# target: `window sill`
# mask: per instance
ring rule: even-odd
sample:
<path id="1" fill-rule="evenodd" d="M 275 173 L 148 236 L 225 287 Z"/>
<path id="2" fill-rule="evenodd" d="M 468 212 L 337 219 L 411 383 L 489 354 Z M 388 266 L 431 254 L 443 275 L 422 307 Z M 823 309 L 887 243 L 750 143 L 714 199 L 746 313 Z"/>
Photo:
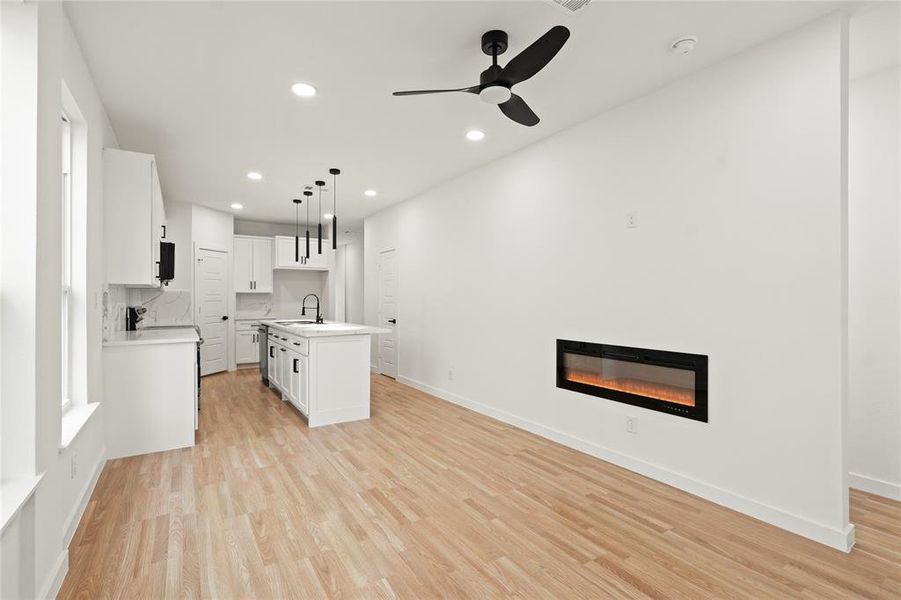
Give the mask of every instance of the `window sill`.
<path id="1" fill-rule="evenodd" d="M 61 439 L 59 450 L 65 450 L 72 443 L 100 405 L 99 401 L 85 405 L 77 406 L 71 406 L 62 416 Z"/>
<path id="2" fill-rule="evenodd" d="M 43 477 L 43 473 L 38 475 L 4 481 L 0 485 L 0 519 L 0 536 L 4 532 L 7 526 L 14 518 L 25 503 L 32 495 Z"/>

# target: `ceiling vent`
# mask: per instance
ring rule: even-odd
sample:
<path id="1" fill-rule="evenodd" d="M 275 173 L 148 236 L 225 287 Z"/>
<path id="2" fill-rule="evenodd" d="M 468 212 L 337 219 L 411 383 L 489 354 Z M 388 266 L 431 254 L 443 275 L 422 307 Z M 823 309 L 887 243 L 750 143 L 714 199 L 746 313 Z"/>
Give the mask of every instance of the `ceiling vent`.
<path id="1" fill-rule="evenodd" d="M 568 13 L 575 13 L 579 11 L 589 4 L 590 0 L 545 0 Z"/>

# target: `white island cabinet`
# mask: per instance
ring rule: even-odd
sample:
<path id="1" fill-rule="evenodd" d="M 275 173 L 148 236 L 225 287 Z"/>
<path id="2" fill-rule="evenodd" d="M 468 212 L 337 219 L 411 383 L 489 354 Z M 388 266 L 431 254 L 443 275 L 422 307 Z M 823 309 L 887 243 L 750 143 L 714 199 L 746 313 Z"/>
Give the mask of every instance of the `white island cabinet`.
<path id="1" fill-rule="evenodd" d="M 314 324 L 283 321 L 263 321 L 269 328 L 268 353 L 268 377 L 271 385 L 281 392 L 283 400 L 290 402 L 305 416 L 310 427 L 367 419 L 370 415 L 370 335 L 384 333 L 389 330 L 359 325 L 339 323 Z"/>

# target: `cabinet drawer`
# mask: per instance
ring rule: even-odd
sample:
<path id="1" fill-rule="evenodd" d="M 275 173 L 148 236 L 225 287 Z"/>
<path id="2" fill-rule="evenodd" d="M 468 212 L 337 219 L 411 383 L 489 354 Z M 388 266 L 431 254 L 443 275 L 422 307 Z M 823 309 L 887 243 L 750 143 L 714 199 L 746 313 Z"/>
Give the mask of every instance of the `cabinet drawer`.
<path id="1" fill-rule="evenodd" d="M 302 355 L 307 356 L 309 352 L 309 339 L 301 337 L 291 336 L 286 344 L 289 348 Z"/>
<path id="2" fill-rule="evenodd" d="M 259 328 L 259 323 L 255 321 L 236 321 L 236 332 L 251 331 L 255 331 Z"/>

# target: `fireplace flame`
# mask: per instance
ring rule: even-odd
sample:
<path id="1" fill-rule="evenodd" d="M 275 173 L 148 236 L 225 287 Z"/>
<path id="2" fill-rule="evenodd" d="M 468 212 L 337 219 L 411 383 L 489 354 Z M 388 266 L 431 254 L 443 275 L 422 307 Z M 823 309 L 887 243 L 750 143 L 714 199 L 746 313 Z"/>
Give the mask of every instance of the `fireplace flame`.
<path id="1" fill-rule="evenodd" d="M 695 399 L 693 390 L 680 387 L 628 378 L 605 378 L 598 373 L 570 370 L 566 370 L 565 375 L 566 379 L 573 382 L 600 388 L 609 389 L 647 397 L 662 401 L 691 407 L 695 406 Z"/>

